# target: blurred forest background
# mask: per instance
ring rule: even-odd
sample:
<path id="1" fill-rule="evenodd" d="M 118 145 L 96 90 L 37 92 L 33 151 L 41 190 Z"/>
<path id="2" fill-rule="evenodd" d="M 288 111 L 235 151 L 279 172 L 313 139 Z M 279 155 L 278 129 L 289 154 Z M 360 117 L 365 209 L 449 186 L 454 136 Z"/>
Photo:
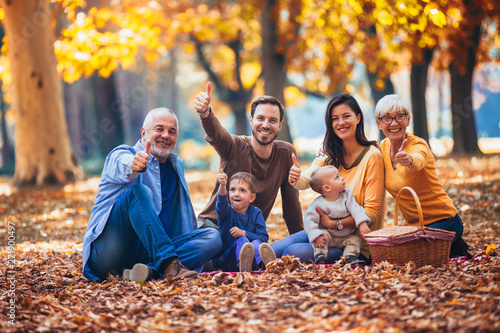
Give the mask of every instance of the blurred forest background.
<path id="1" fill-rule="evenodd" d="M 223 0 L 206 1 L 184 0 L 151 1 L 135 0 L 28 0 L 18 1 L 0 0 L 1 38 L 0 73 L 1 84 L 0 173 L 14 175 L 15 185 L 46 185 L 62 183 L 100 172 L 105 157 L 112 148 L 122 143 L 133 145 L 139 137 L 143 119 L 148 110 L 162 106 L 172 108 L 179 117 L 180 135 L 176 150 L 189 168 L 206 169 L 218 165 L 215 151 L 204 142 L 202 129 L 193 106 L 194 98 L 210 80 L 215 85 L 214 111 L 231 133 L 249 134 L 248 111 L 252 97 L 264 94 L 272 95 L 283 101 L 287 109 L 286 121 L 279 138 L 295 143 L 302 159 L 314 157 L 325 133 L 324 114 L 328 100 L 337 93 L 348 92 L 357 98 L 364 112 L 367 134 L 372 139 L 380 139 L 373 115 L 375 103 L 386 94 L 397 93 L 412 103 L 412 131 L 427 140 L 436 155 L 500 153 L 500 2 L 496 0 Z"/>

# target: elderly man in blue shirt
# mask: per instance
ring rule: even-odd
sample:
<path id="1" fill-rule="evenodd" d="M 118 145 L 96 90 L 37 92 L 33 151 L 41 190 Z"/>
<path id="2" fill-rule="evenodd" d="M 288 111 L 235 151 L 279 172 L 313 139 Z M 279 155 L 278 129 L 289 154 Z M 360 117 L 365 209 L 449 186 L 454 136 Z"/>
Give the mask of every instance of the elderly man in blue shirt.
<path id="1" fill-rule="evenodd" d="M 121 145 L 112 150 L 106 159 L 97 196 L 83 241 L 83 275 L 91 280 L 105 280 L 109 274 L 120 275 L 129 280 L 143 282 L 154 277 L 173 278 L 196 278 L 204 263 L 208 261 L 221 250 L 223 244 L 216 229 L 198 229 L 184 174 L 183 164 L 179 157 L 172 153 L 178 136 L 178 121 L 172 110 L 165 108 L 158 108 L 150 111 L 146 117 L 141 132 L 141 138 L 134 147 Z"/>

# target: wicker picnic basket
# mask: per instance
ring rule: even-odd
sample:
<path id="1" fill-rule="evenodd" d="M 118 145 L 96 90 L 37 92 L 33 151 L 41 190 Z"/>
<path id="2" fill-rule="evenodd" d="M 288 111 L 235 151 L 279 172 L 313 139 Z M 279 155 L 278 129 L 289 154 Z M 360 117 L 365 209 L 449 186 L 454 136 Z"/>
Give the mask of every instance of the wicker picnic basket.
<path id="1" fill-rule="evenodd" d="M 446 231 L 432 228 L 424 227 L 423 215 L 421 205 L 417 195 L 413 189 L 409 187 L 403 187 L 399 192 L 396 198 L 395 205 L 395 211 L 394 226 L 387 227 L 370 233 L 365 235 L 367 243 L 369 244 L 373 263 L 378 263 L 383 261 L 404 266 L 407 262 L 412 261 L 419 267 L 430 265 L 437 267 L 449 264 L 448 263 L 451 243 L 454 237 L 454 232 Z M 412 194 L 417 207 L 419 220 L 419 226 L 398 226 L 398 202 L 402 193 L 405 189 Z"/>

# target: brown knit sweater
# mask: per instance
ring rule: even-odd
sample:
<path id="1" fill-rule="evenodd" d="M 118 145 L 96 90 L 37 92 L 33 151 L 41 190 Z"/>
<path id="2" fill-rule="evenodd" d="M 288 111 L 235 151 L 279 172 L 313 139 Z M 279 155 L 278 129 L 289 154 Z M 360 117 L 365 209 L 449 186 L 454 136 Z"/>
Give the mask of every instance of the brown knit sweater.
<path id="1" fill-rule="evenodd" d="M 303 230 L 303 217 L 298 192 L 288 181 L 289 171 L 293 163 L 291 155 L 296 152 L 292 144 L 278 140 L 274 140 L 272 154 L 266 159 L 262 159 L 256 154 L 251 145 L 251 137 L 232 135 L 221 125 L 215 114 L 212 112 L 205 118 L 200 117 L 205 133 L 205 140 L 213 146 L 220 157 L 220 167 L 227 175 L 229 179 L 234 173 L 242 171 L 247 172 L 256 177 L 258 183 L 257 196 L 252 205 L 261 209 L 266 221 L 271 211 L 278 193 L 281 189 L 283 217 L 290 234 Z M 217 217 L 215 209 L 216 197 L 219 185 L 217 181 L 207 205 L 199 215 L 198 220 L 208 219 L 217 224 Z"/>

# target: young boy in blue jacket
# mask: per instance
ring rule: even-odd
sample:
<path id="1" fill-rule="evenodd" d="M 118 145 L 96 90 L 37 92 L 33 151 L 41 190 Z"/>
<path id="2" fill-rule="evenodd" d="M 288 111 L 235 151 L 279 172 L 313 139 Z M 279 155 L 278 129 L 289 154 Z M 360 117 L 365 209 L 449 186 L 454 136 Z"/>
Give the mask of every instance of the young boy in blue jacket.
<path id="1" fill-rule="evenodd" d="M 234 271 L 247 272 L 264 268 L 270 262 L 276 259 L 275 253 L 267 243 L 269 237 L 261 210 L 259 208 L 249 205 L 256 199 L 257 183 L 255 177 L 248 173 L 244 172 L 239 172 L 233 175 L 229 182 L 229 195 L 226 188 L 227 180 L 227 176 L 222 169 L 217 178 L 220 185 L 217 196 L 216 209 L 220 236 L 222 240 L 222 255 L 218 258 L 219 267 L 224 271 Z"/>

